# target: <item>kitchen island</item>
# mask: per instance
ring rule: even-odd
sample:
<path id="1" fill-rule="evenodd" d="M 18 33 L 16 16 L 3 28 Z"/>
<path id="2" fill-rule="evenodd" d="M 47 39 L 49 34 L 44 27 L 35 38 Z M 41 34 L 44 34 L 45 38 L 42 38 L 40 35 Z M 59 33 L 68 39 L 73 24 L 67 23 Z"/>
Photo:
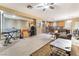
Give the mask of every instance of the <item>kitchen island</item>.
<path id="1" fill-rule="evenodd" d="M 0 55 L 5 56 L 30 56 L 30 55 L 34 56 L 39 55 L 39 56 L 44 55 L 49 55 L 51 53 L 50 44 L 48 44 L 52 41 L 51 36 L 52 35 L 46 34 L 39 34 L 39 35 L 28 38 L 22 39 L 17 43 L 16 44 L 1 52 L 0 51 Z"/>

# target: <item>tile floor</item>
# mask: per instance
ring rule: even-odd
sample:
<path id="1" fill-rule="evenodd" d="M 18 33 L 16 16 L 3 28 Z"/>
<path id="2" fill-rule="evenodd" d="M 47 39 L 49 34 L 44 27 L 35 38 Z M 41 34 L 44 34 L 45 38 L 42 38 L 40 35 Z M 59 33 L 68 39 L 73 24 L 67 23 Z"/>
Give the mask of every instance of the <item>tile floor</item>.
<path id="1" fill-rule="evenodd" d="M 10 47 L 14 45 L 18 42 L 19 42 L 19 39 L 15 39 L 17 40 L 11 40 L 12 43 L 10 44 L 7 45 L 9 46 L 3 46 L 4 44 L 4 40 L 0 40 L 0 52 L 1 52 Z"/>

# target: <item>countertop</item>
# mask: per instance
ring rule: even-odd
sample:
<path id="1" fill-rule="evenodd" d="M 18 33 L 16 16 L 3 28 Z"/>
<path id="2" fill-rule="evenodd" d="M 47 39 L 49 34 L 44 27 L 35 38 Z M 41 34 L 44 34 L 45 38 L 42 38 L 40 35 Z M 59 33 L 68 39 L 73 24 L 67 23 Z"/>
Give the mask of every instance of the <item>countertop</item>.
<path id="1" fill-rule="evenodd" d="M 71 40 L 59 38 L 54 41 L 50 43 L 50 44 L 54 46 L 62 49 L 67 51 L 71 51 L 71 47 L 72 43 L 71 45 Z"/>
<path id="2" fill-rule="evenodd" d="M 1 52 L 0 51 L 0 55 L 7 56 L 26 56 L 31 55 L 31 54 L 39 49 L 51 41 L 53 40 L 49 38 L 51 38 L 51 35 L 47 34 L 40 34 L 38 35 L 33 37 L 22 39 L 17 43 L 11 47 Z"/>

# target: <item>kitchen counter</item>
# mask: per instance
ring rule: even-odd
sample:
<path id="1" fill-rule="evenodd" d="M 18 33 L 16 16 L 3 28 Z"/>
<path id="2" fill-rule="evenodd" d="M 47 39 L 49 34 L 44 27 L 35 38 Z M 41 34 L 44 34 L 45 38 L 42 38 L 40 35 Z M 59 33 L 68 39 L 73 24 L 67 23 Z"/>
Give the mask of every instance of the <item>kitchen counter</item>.
<path id="1" fill-rule="evenodd" d="M 51 41 L 53 40 L 49 38 L 51 38 L 51 35 L 47 34 L 39 34 L 39 35 L 28 38 L 22 39 L 17 43 L 11 47 L 1 52 L 0 51 L 0 55 L 7 56 L 26 56 L 30 55 L 41 48 L 42 47 Z"/>
<path id="2" fill-rule="evenodd" d="M 66 51 L 71 51 L 71 40 L 59 38 L 49 44 L 53 45 L 51 46 L 54 46 L 58 48 L 60 48 Z"/>

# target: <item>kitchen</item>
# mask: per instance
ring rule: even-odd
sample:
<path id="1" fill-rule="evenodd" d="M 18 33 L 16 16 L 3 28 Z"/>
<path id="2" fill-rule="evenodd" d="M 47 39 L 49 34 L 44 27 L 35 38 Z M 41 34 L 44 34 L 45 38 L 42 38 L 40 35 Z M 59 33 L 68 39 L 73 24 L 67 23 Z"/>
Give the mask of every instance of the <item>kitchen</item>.
<path id="1" fill-rule="evenodd" d="M 50 3 L 42 5 L 41 4 L 41 3 L 36 4 L 34 3 L 24 3 L 16 4 L 18 3 L 7 4 L 4 3 L 0 4 L 0 10 L 1 26 L 1 32 L 4 32 L 4 33 L 0 33 L 4 35 L 1 35 L 0 44 L 0 55 L 13 56 L 79 56 L 79 51 L 78 53 L 79 45 L 79 21 L 78 10 L 79 4 L 73 3 L 75 4 L 71 3 L 66 3 L 68 4 L 64 3 L 65 4 L 60 3 L 58 4 Z M 30 30 L 31 26 L 34 26 L 36 28 L 34 32 L 35 34 L 36 35 L 30 36 L 31 31 Z M 9 31 L 11 32 L 9 32 L 4 31 L 4 29 L 10 29 L 7 31 Z M 44 8 L 44 6 L 47 7 L 48 8 L 49 6 L 49 9 Z M 64 9 L 63 5 L 67 7 Z M 25 9 L 23 9 L 19 7 L 23 7 Z M 12 29 L 16 29 L 15 30 L 10 31 L 11 30 Z M 7 33 L 9 34 L 5 35 L 5 32 Z M 42 8 L 39 7 L 43 6 Z M 74 6 L 75 10 L 73 8 Z M 27 10 L 27 12 L 24 11 Z M 54 15 L 53 17 L 51 16 Z M 26 9 L 25 7 L 26 5 Z M 59 11 L 58 9 L 59 7 Z M 71 10 L 72 8 L 72 12 Z M 51 7 L 52 6 L 54 7 Z M 40 8 L 37 8 L 38 7 Z M 42 9 L 43 8 L 45 9 Z M 30 15 L 31 14 L 33 15 Z"/>

